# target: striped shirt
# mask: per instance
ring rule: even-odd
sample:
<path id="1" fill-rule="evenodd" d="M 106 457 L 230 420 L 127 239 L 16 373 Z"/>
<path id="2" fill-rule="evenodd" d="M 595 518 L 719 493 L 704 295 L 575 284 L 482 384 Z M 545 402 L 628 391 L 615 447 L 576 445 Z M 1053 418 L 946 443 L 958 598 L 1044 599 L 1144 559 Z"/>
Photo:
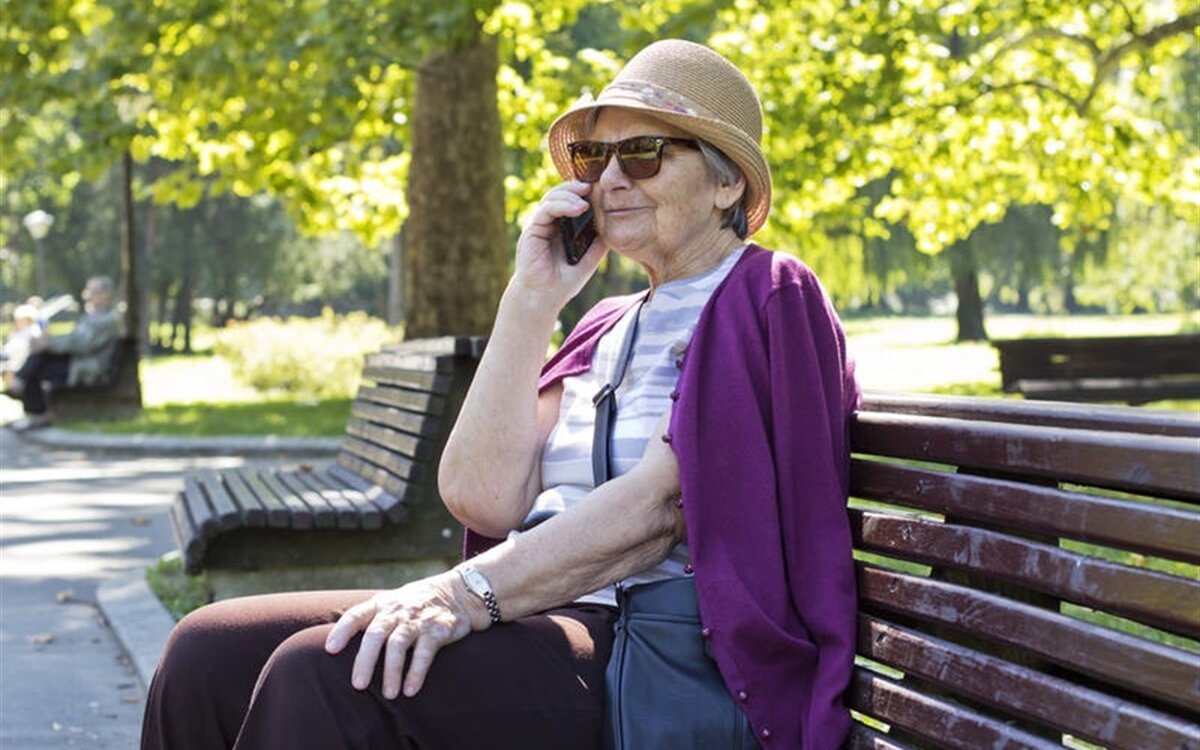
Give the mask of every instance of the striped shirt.
<path id="1" fill-rule="evenodd" d="M 627 329 L 639 315 L 632 355 L 622 382 L 617 390 L 617 417 L 613 429 L 612 452 L 613 476 L 619 476 L 631 470 L 641 459 L 649 439 L 669 405 L 680 372 L 676 364 L 688 345 L 701 313 L 716 287 L 721 283 L 743 253 L 744 246 L 730 253 L 720 264 L 702 274 L 661 284 L 643 305 L 636 305 L 598 342 L 590 370 L 563 379 L 563 391 L 558 420 L 547 441 L 542 454 L 542 491 L 535 501 L 532 512 L 566 509 L 593 490 L 592 446 L 595 418 L 594 395 L 612 379 Z M 684 575 L 688 556 L 685 544 L 678 544 L 663 562 L 624 580 L 628 585 Z M 579 599 L 583 602 L 616 604 L 612 586 Z"/>

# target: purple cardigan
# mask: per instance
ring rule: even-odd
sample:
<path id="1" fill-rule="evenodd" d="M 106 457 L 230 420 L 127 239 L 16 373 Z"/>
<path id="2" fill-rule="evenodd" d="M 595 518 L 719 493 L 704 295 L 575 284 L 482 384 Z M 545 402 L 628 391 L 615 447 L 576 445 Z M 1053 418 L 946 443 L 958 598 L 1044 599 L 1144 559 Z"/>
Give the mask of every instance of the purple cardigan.
<path id="1" fill-rule="evenodd" d="M 856 593 L 846 501 L 849 463 L 848 420 L 860 397 L 838 319 L 813 272 L 793 258 L 751 245 L 705 307 L 683 360 L 669 435 L 679 463 L 688 543 L 705 633 L 728 689 L 740 702 L 764 747 L 830 750 L 841 745 L 851 724 L 842 696 L 849 684 L 854 657 Z M 543 370 L 540 389 L 589 368 L 597 341 L 640 295 L 603 300 L 587 313 Z M 468 532 L 468 552 L 478 552 L 488 541 Z"/>

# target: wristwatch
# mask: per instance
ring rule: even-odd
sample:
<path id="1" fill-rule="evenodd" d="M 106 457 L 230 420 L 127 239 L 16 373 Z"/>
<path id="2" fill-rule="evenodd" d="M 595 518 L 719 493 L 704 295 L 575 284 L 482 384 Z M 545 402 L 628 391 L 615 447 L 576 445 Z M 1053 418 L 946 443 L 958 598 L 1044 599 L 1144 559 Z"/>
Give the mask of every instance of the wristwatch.
<path id="1" fill-rule="evenodd" d="M 501 616 L 497 599 L 487 578 L 472 565 L 460 565 L 456 569 L 469 591 L 483 600 L 493 625 L 501 623 Z"/>

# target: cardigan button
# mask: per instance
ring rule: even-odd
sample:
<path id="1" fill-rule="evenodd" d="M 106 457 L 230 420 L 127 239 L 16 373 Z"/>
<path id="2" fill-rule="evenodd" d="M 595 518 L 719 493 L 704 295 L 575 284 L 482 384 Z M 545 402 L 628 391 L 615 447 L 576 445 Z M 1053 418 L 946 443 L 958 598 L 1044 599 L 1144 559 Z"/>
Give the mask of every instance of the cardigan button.
<path id="1" fill-rule="evenodd" d="M 684 364 L 684 360 L 681 356 L 675 360 L 675 365 L 676 369 L 682 369 Z"/>
<path id="2" fill-rule="evenodd" d="M 684 564 L 683 570 L 685 574 L 690 575 L 694 572 L 694 567 L 690 563 Z"/>
<path id="3" fill-rule="evenodd" d="M 747 691 L 743 689 L 738 691 L 736 696 L 739 701 L 745 703 L 748 699 L 748 695 Z"/>
<path id="4" fill-rule="evenodd" d="M 682 496 L 678 496 L 674 501 L 677 508 L 683 508 L 684 502 Z"/>
<path id="5" fill-rule="evenodd" d="M 712 629 L 706 626 L 701 628 L 700 634 L 703 639 L 710 639 L 712 636 Z"/>
<path id="6" fill-rule="evenodd" d="M 675 390 L 670 393 L 670 399 L 673 401 L 677 401 L 680 397 L 680 392 L 677 390 Z"/>
<path id="7" fill-rule="evenodd" d="M 664 433 L 661 437 L 662 442 L 668 444 L 672 444 L 672 436 L 668 433 Z"/>
<path id="8" fill-rule="evenodd" d="M 759 732 L 759 736 L 763 741 L 771 739 L 772 734 L 771 730 L 767 727 L 763 727 Z"/>

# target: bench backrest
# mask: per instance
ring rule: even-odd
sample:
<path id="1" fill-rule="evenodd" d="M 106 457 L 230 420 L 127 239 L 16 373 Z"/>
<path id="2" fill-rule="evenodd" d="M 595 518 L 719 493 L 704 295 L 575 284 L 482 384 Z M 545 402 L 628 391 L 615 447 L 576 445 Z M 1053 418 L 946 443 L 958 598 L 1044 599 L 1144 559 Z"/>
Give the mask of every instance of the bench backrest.
<path id="1" fill-rule="evenodd" d="M 431 528 L 445 529 L 447 516 L 436 487 L 438 460 L 481 355 L 485 339 L 470 337 L 444 337 L 399 343 L 367 356 L 361 384 L 351 410 L 335 469 L 341 477 L 352 482 L 356 480 L 364 490 L 379 488 L 387 495 L 375 501 L 390 521 L 411 524 L 420 520 L 412 517 L 413 511 L 428 512 Z M 420 529 L 414 529 L 414 537 L 421 537 Z"/>
<path id="2" fill-rule="evenodd" d="M 991 342 L 1000 354 L 1000 365 L 1003 388 L 1012 391 L 1019 380 L 1102 378 L 1139 378 L 1200 374 L 1200 334 L 1185 335 L 1070 338 L 1038 338 L 999 340 Z"/>
<path id="3" fill-rule="evenodd" d="M 854 729 L 853 748 L 1061 748 L 1065 735 L 1111 749 L 1200 748 L 1200 417 L 1170 412 L 946 397 L 869 396 L 854 421 L 851 516 L 859 569 L 859 664 L 852 690 L 852 707 L 868 719 Z M 868 727 L 891 726 L 887 735 Z"/>

